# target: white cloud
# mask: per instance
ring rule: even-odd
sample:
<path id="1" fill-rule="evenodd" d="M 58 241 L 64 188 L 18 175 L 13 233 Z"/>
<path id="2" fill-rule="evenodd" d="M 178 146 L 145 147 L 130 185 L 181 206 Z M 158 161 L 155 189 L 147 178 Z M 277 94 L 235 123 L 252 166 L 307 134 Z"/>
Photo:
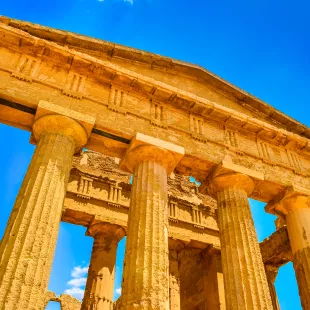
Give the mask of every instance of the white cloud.
<path id="1" fill-rule="evenodd" d="M 77 287 L 85 286 L 86 284 L 86 282 L 87 278 L 85 277 L 79 277 L 81 278 L 76 278 L 70 280 L 70 282 L 69 280 L 67 284 L 70 285 Z"/>
<path id="2" fill-rule="evenodd" d="M 86 276 L 88 272 L 88 266 L 84 267 L 80 266 L 75 266 L 72 271 L 71 274 L 72 279 L 67 282 L 67 285 L 72 287 L 65 290 L 65 293 L 82 300 L 84 293 L 87 278 Z"/>
<path id="3" fill-rule="evenodd" d="M 121 290 L 122 292 L 121 286 L 119 289 L 118 287 L 115 291 L 116 294 L 121 295 Z"/>
<path id="4" fill-rule="evenodd" d="M 83 298 L 84 294 L 84 290 L 78 287 L 72 287 L 72 288 L 65 290 L 65 293 L 77 298 L 81 300 Z"/>
<path id="5" fill-rule="evenodd" d="M 76 266 L 71 273 L 71 276 L 74 278 L 79 278 L 87 274 L 88 272 L 88 266 L 86 267 Z"/>

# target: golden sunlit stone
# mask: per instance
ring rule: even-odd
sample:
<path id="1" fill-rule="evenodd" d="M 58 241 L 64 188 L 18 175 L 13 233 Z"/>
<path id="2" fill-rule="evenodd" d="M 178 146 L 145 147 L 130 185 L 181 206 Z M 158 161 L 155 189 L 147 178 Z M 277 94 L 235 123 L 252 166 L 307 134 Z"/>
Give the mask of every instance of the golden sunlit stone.
<path id="1" fill-rule="evenodd" d="M 31 143 L 36 144 L 36 149 L 12 211 L 0 248 L 0 310 L 43 310 L 49 301 L 60 302 L 63 310 L 123 310 L 146 309 L 154 310 L 241 309 L 254 310 L 278 308 L 274 283 L 278 268 L 293 259 L 303 308 L 310 309 L 310 215 L 309 211 L 310 181 L 310 132 L 308 128 L 201 67 L 115 44 L 0 16 L 1 47 L 0 52 L 0 122 L 32 132 Z M 87 234 L 95 239 L 83 303 L 65 293 L 58 297 L 47 289 L 58 233 L 60 221 L 88 227 Z M 268 203 L 265 211 L 278 215 L 275 232 L 259 246 L 249 206 L 248 197 Z M 112 302 L 117 242 L 125 235 L 127 240 L 121 298 Z M 189 181 L 192 175 L 202 186 Z M 134 176 L 130 185 L 131 172 Z"/>

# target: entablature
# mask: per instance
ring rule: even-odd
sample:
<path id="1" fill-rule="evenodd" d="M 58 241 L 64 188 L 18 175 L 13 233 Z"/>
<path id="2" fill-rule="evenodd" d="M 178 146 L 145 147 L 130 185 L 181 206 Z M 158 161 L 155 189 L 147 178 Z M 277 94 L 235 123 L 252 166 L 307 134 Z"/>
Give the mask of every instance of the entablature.
<path id="1" fill-rule="evenodd" d="M 299 150 L 310 151 L 309 140 L 293 133 L 277 127 L 260 120 L 250 117 L 214 102 L 153 79 L 121 67 L 111 62 L 102 60 L 55 43 L 44 40 L 17 29 L 4 25 L 6 24 L 0 23 L 0 31 L 4 40 L 2 40 L 1 45 L 15 53 L 19 53 L 21 58 L 18 63 L 17 71 L 21 71 L 21 63 L 26 59 L 34 61 L 39 60 L 37 65 L 33 66 L 31 70 L 36 71 L 40 60 L 53 64 L 59 68 L 63 68 L 68 72 L 68 76 L 65 82 L 66 87 L 62 90 L 64 94 L 78 99 L 82 99 L 82 95 L 77 94 L 83 92 L 83 88 L 86 78 L 91 76 L 95 81 L 120 86 L 124 94 L 128 92 L 135 92 L 142 97 L 166 104 L 170 102 L 174 107 L 190 111 L 192 117 L 202 117 L 224 125 L 249 134 L 253 134 L 267 140 L 276 145 L 280 144 L 284 146 L 294 144 L 294 148 Z M 26 75 L 30 72 L 35 77 L 35 73 L 30 71 L 26 64 L 23 70 Z M 16 70 L 0 66 L 3 71 L 12 71 L 13 75 Z M 310 138 L 310 130 L 304 126 L 303 133 L 307 131 Z M 273 112 L 268 111 L 268 117 Z M 275 119 L 274 123 L 280 124 Z M 280 127 L 285 127 L 282 123 Z"/>
<path id="2" fill-rule="evenodd" d="M 260 244 L 260 248 L 262 256 L 263 261 L 265 265 L 271 265 L 276 267 L 280 267 L 285 264 L 292 260 L 292 252 L 288 235 L 286 226 L 283 226 L 277 230 L 267 238 L 263 240 Z"/>
<path id="3" fill-rule="evenodd" d="M 85 151 L 79 157 L 75 157 L 72 168 L 66 196 L 64 204 L 63 221 L 81 225 L 88 226 L 93 220 L 111 222 L 127 228 L 127 223 L 130 198 L 131 184 L 129 184 L 131 175 L 118 169 L 118 159 L 93 152 Z M 219 236 L 216 215 L 216 201 L 208 196 L 191 191 L 197 186 L 184 176 L 174 175 L 172 179 L 168 177 L 168 190 L 169 194 L 168 198 L 169 216 L 169 236 L 181 240 L 190 246 L 203 249 L 209 244 L 219 244 Z M 208 201 L 208 205 L 203 204 Z"/>
<path id="4" fill-rule="evenodd" d="M 83 113 L 89 113 L 96 117 L 96 123 L 89 140 L 88 148 L 121 158 L 128 147 L 127 143 L 138 130 L 158 138 L 179 144 L 185 148 L 186 154 L 175 170 L 185 175 L 192 175 L 201 182 L 217 164 L 229 153 L 235 163 L 262 172 L 265 176 L 264 180 L 256 183 L 256 188 L 251 197 L 263 201 L 268 201 L 285 188 L 293 183 L 306 187 L 310 187 L 310 144 L 308 139 L 297 134 L 285 130 L 193 94 L 131 71 L 106 60 L 101 60 L 54 43 L 33 36 L 0 23 L 1 42 L 3 58 L 0 64 L 0 74 L 3 81 L 0 96 L 24 105 L 28 110 L 37 108 L 38 98 L 72 108 Z M 14 113 L 0 113 L 2 121 L 18 127 L 31 129 L 33 121 L 32 115 L 19 117 Z M 30 75 L 32 79 L 19 78 L 15 76 L 17 71 L 20 76 Z M 22 62 L 26 57 L 27 63 Z"/>
<path id="5" fill-rule="evenodd" d="M 202 67 L 174 59 L 113 43 L 88 37 L 74 33 L 46 27 L 5 17 L 0 17 L 0 22 L 5 25 L 9 26 L 10 29 L 16 29 L 35 37 L 54 43 L 58 45 L 68 47 L 75 50 L 98 59 L 103 59 L 113 61 L 117 63 L 126 63 L 137 64 L 140 68 L 154 69 L 167 75 L 179 76 L 183 76 L 190 81 L 203 81 L 203 84 L 209 84 L 214 86 L 214 90 L 218 90 L 220 93 L 224 93 L 227 98 L 231 98 L 248 111 L 252 111 L 255 115 L 259 115 L 280 127 L 284 127 L 300 135 L 310 138 L 310 131 L 306 126 L 287 116 L 264 102 L 224 80 Z M 73 56 L 67 62 L 70 66 L 73 61 Z M 152 94 L 156 92 L 156 87 L 153 87 Z"/>

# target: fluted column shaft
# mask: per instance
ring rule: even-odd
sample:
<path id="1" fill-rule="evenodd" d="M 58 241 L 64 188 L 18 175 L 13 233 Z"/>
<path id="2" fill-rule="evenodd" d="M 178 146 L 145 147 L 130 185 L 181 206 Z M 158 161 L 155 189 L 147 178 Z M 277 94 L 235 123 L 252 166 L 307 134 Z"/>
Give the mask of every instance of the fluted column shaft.
<path id="1" fill-rule="evenodd" d="M 158 163 L 150 161 L 144 161 L 137 164 L 134 173 L 134 178 L 131 195 L 131 199 L 128 220 L 128 230 L 124 271 L 124 280 L 122 294 L 122 309 L 168 309 L 168 288 L 169 282 L 168 267 L 168 235 L 167 196 L 167 176 L 166 169 Z"/>
<path id="2" fill-rule="evenodd" d="M 84 297 L 83 300 L 81 310 L 113 310 L 114 281 L 115 273 L 116 253 L 119 240 L 125 235 L 124 230 L 116 225 L 105 223 L 107 224 L 97 224 L 94 226 L 99 226 L 94 233 L 94 240 L 90 264 L 88 274 Z"/>
<path id="3" fill-rule="evenodd" d="M 87 135 L 83 127 L 76 121 L 68 117 L 60 115 L 46 115 L 38 118 L 33 125 L 34 138 L 37 142 L 37 146 L 13 208 L 0 248 L 0 310 L 41 310 L 44 306 L 44 295 L 47 288 L 55 250 L 64 199 L 74 152 L 87 142 Z"/>
<path id="4" fill-rule="evenodd" d="M 293 262 L 298 285 L 301 302 L 303 309 L 310 309 L 310 197 L 299 192 L 299 189 L 293 186 L 289 186 L 273 200 L 269 202 L 265 208 L 266 211 L 270 213 L 277 214 L 282 220 L 286 222 L 289 239 L 293 256 Z"/>
<path id="5" fill-rule="evenodd" d="M 265 270 L 269 288 L 271 296 L 273 308 L 275 310 L 280 310 L 280 309 L 276 292 L 275 286 L 275 282 L 278 271 L 278 268 L 274 266 L 270 265 L 265 265 Z"/>
<path id="6" fill-rule="evenodd" d="M 180 310 L 180 279 L 179 270 L 178 263 L 179 265 L 178 258 L 178 252 L 175 250 L 170 250 L 169 253 L 169 290 L 170 306 L 170 310 Z"/>
<path id="7" fill-rule="evenodd" d="M 286 218 L 287 228 L 293 254 L 293 262 L 297 280 L 301 302 L 303 309 L 310 309 L 310 208 L 303 208 L 301 209 L 297 208 L 292 210 L 287 214 Z"/>
<path id="8" fill-rule="evenodd" d="M 1 245 L 0 290 L 0 309 L 40 309 L 41 300 L 48 284 L 49 274 L 51 267 L 57 239 L 63 203 L 75 146 L 73 139 L 54 133 L 44 133 L 41 137 L 18 195 Z"/>
<path id="9" fill-rule="evenodd" d="M 184 154 L 183 148 L 163 140 L 137 133 L 131 142 L 125 155 L 120 164 L 121 168 L 134 173 L 129 212 L 128 217 L 128 226 L 122 289 L 121 304 L 120 309 L 125 310 L 141 309 L 146 310 L 169 310 L 169 271 L 168 248 L 168 220 L 167 197 L 167 175 L 171 173 L 178 162 Z"/>
<path id="10" fill-rule="evenodd" d="M 220 235 L 222 259 L 226 300 L 226 306 L 228 310 L 233 309 L 272 309 L 271 299 L 261 256 L 259 246 L 253 221 L 247 196 L 247 192 L 241 188 L 228 186 L 219 190 L 217 194 L 218 202 L 218 216 Z"/>
<path id="11" fill-rule="evenodd" d="M 210 248 L 206 250 L 203 256 L 204 261 L 203 262 L 204 291 L 205 295 L 205 309 L 220 310 L 226 310 L 225 300 L 225 296 L 223 275 L 221 258 L 221 254 L 219 248 L 210 247 Z"/>

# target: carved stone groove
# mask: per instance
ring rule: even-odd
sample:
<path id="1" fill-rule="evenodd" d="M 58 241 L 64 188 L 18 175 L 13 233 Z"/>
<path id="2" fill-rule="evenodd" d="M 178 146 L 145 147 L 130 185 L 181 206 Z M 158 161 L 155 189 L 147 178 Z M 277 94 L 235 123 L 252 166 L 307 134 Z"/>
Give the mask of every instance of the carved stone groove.
<path id="1" fill-rule="evenodd" d="M 271 299 L 259 247 L 247 197 L 247 193 L 242 189 L 236 188 L 227 188 L 218 192 L 218 212 L 223 268 L 227 309 L 272 309 Z"/>
<path id="2" fill-rule="evenodd" d="M 0 291 L 0 309 L 8 309 L 12 310 L 25 309 L 33 310 L 42 308 L 43 297 L 47 288 L 51 268 L 55 250 L 64 198 L 76 142 L 72 138 L 49 132 L 42 134 L 25 178 L 19 193 L 4 236 L 1 244 Z"/>

